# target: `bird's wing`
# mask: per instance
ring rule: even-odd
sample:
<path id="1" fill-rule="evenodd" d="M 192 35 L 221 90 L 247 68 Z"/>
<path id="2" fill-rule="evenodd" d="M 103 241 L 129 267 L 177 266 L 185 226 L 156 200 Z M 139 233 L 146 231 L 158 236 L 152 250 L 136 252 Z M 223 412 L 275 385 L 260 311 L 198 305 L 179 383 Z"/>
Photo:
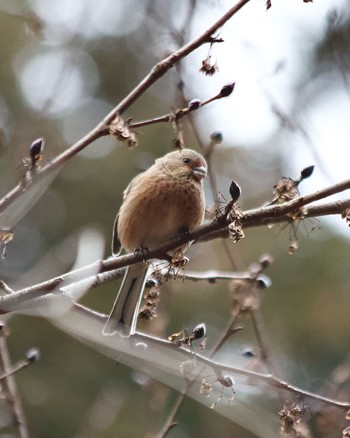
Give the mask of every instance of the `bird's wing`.
<path id="1" fill-rule="evenodd" d="M 118 220 L 119 216 L 117 215 L 115 220 L 113 228 L 112 247 L 112 253 L 114 256 L 118 256 L 120 254 L 122 247 L 121 249 L 121 244 L 119 239 L 118 236 Z"/>
<path id="2" fill-rule="evenodd" d="M 121 243 L 118 237 L 118 223 L 119 213 L 116 217 L 113 228 L 112 243 L 112 254 L 117 257 L 120 253 L 122 249 Z M 124 201 L 127 197 L 133 186 L 135 182 L 135 180 L 137 181 L 139 175 L 137 175 L 129 184 L 123 193 L 123 199 Z"/>

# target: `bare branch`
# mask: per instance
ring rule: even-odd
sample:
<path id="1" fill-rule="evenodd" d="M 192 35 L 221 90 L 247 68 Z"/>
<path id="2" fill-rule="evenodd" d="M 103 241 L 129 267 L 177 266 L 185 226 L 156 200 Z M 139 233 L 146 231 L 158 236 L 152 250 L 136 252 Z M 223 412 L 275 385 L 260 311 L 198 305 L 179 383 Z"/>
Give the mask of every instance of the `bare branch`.
<path id="1" fill-rule="evenodd" d="M 283 390 L 311 399 L 316 400 L 345 411 L 350 408 L 350 401 L 341 401 L 326 397 L 303 389 L 293 385 L 286 381 L 278 378 L 271 374 L 267 374 L 228 365 L 213 360 L 212 357 L 207 357 L 196 353 L 195 358 L 195 365 L 200 367 L 205 366 L 211 368 L 216 375 L 224 375 L 224 373 L 246 377 L 250 382 L 255 381 L 263 382 L 274 388 Z M 150 350 L 152 347 L 156 348 L 160 357 L 167 357 L 167 352 L 178 352 L 181 357 L 181 361 L 189 361 L 193 363 L 194 358 L 192 349 L 183 346 L 179 346 L 169 341 L 153 336 L 137 332 L 127 341 L 123 339 L 124 342 L 128 342 L 128 354 L 138 354 L 141 350 L 135 346 L 140 345 L 147 346 Z M 79 305 L 79 313 L 83 314 L 93 319 L 99 324 L 101 324 L 101 334 L 96 334 L 96 326 L 92 327 L 97 339 L 100 335 L 103 339 L 102 330 L 102 325 L 105 321 L 107 315 L 102 315 L 91 311 L 83 306 Z M 88 333 L 83 333 L 80 335 L 89 337 Z"/>
<path id="2" fill-rule="evenodd" d="M 122 115 L 141 95 L 178 62 L 202 45 L 208 43 L 212 43 L 212 35 L 219 29 L 235 14 L 245 5 L 250 1 L 248 0 L 239 0 L 236 5 L 230 9 L 201 35 L 171 54 L 155 65 L 139 84 L 120 102 L 111 110 L 109 114 L 88 133 L 74 144 L 56 157 L 39 170 L 27 181 L 21 182 L 3 197 L 0 201 L 0 213 L 4 209 L 36 183 L 49 173 L 53 172 L 59 169 L 70 159 L 83 149 L 101 137 L 110 134 L 110 125 L 116 117 Z"/>
<path id="3" fill-rule="evenodd" d="M 4 329 L 0 330 L 0 357 L 1 367 L 3 371 L 0 377 L 3 388 L 4 396 L 10 408 L 13 424 L 17 431 L 19 438 L 29 438 L 26 422 L 18 392 L 13 374 L 14 370 L 11 366 L 10 361 Z"/>
<path id="4" fill-rule="evenodd" d="M 59 289 L 72 283 L 88 279 L 93 287 L 120 277 L 121 271 L 113 271 L 144 260 L 157 259 L 166 259 L 166 253 L 177 248 L 191 239 L 196 243 L 229 236 L 227 227 L 230 223 L 229 219 L 221 217 L 199 227 L 186 235 L 175 238 L 151 249 L 147 254 L 130 254 L 98 261 L 84 267 L 36 285 L 0 297 L 0 313 L 4 314 L 14 310 L 17 304 L 54 292 L 58 293 Z M 350 187 L 350 179 L 342 182 L 309 195 L 298 197 L 286 203 L 263 207 L 245 212 L 242 222 L 244 228 L 260 226 L 270 224 L 288 222 L 292 220 L 287 214 L 314 201 L 342 191 Z M 333 214 L 341 214 L 345 209 L 350 207 L 350 199 L 321 205 L 309 206 L 304 218 Z M 108 272 L 108 275 L 100 275 Z"/>

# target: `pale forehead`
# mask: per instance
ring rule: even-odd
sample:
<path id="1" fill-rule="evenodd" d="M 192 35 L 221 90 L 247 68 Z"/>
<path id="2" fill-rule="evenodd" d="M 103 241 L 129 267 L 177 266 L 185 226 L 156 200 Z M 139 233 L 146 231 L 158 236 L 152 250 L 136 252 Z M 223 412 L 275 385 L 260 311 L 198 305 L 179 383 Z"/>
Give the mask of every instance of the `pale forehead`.
<path id="1" fill-rule="evenodd" d="M 170 153 L 174 155 L 186 156 L 192 159 L 199 160 L 205 162 L 204 158 L 198 153 L 196 151 L 189 149 L 184 149 L 177 151 Z"/>

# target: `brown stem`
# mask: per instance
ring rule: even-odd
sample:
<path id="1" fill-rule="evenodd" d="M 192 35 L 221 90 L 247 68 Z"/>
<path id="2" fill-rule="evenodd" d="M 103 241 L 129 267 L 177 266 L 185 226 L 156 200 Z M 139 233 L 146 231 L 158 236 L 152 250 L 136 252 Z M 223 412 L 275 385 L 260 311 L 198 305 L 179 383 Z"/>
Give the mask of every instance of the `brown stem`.
<path id="1" fill-rule="evenodd" d="M 27 427 L 16 385 L 11 366 L 4 329 L 0 330 L 0 366 L 3 371 L 1 383 L 3 388 L 3 392 L 6 400 L 10 408 L 13 423 L 16 428 L 16 435 L 20 438 L 29 438 Z"/>
<path id="2" fill-rule="evenodd" d="M 154 66 L 151 70 L 135 88 L 120 102 L 110 111 L 100 123 L 82 138 L 69 148 L 48 163 L 34 174 L 32 176 L 29 181 L 21 182 L 3 197 L 0 201 L 0 212 L 13 202 L 31 187 L 49 173 L 59 169 L 70 159 L 83 149 L 99 138 L 109 134 L 109 127 L 116 116 L 124 113 L 141 95 L 178 62 L 202 45 L 208 43 L 213 34 L 219 29 L 250 0 L 240 0 L 217 21 L 198 37 L 171 54 Z"/>

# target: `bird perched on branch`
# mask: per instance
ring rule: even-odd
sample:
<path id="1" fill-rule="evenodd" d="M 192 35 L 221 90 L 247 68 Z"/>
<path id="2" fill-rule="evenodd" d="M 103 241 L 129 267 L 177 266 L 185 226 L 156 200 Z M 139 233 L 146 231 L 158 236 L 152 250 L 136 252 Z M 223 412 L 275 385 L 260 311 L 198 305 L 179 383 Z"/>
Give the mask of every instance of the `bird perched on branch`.
<path id="1" fill-rule="evenodd" d="M 131 182 L 125 191 L 122 205 L 116 218 L 114 225 L 112 245 L 112 254 L 118 256 L 122 247 L 128 252 L 149 250 L 158 245 L 185 232 L 190 231 L 201 224 L 204 220 L 205 204 L 202 179 L 207 175 L 207 163 L 201 155 L 191 149 L 182 149 L 167 154 L 159 159 L 146 171 L 136 176 Z M 126 270 L 123 281 L 104 329 L 103 334 L 112 335 L 117 332 L 125 336 L 134 334 L 140 305 L 146 280 L 147 270 L 147 263 L 141 262 L 129 266 Z"/>

